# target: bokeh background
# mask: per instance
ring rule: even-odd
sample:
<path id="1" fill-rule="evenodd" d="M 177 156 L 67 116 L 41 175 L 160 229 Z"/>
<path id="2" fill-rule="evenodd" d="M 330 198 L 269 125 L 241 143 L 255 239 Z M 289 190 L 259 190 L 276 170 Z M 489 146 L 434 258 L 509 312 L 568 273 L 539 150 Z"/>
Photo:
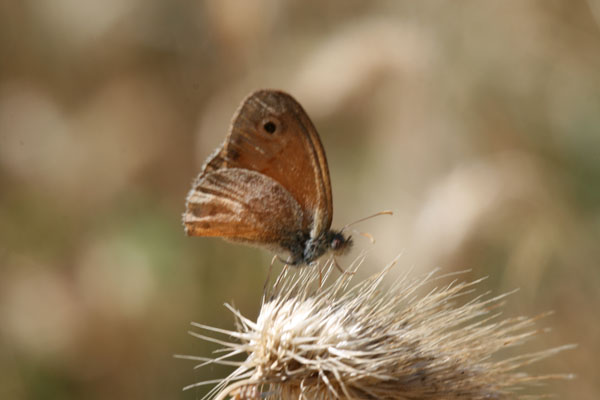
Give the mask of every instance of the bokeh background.
<path id="1" fill-rule="evenodd" d="M 362 273 L 373 274 L 401 253 L 398 272 L 412 267 L 415 274 L 439 267 L 444 272 L 468 269 L 465 280 L 489 276 L 479 290 L 500 293 L 520 288 L 509 300 L 504 315 L 533 315 L 552 309 L 556 313 L 539 324 L 553 329 L 525 346 L 532 351 L 574 342 L 578 347 L 531 367 L 530 372 L 575 372 L 576 380 L 551 383 L 540 391 L 556 393 L 562 399 L 600 399 L 600 19 L 600 1 L 375 1 L 167 1 L 115 0 L 100 2 L 68 0 L 45 1 L 0 1 L 0 399 L 197 399 L 205 390 L 180 391 L 187 384 L 224 375 L 228 370 L 212 366 L 194 371 L 192 362 L 173 358 L 173 354 L 207 355 L 215 348 L 186 334 L 191 321 L 232 329 L 233 317 L 221 304 L 231 302 L 250 318 L 256 316 L 271 254 L 215 239 L 185 238 L 180 220 L 187 192 L 203 161 L 225 137 L 232 113 L 246 93 L 268 86 L 289 91 L 302 103 L 317 126 L 328 155 L 335 203 L 334 227 L 384 209 L 395 210 L 394 217 L 380 217 L 358 226 L 378 239 L 374 245 L 357 237 L 355 252 L 339 261 L 348 265 L 362 249 L 368 253 Z"/>

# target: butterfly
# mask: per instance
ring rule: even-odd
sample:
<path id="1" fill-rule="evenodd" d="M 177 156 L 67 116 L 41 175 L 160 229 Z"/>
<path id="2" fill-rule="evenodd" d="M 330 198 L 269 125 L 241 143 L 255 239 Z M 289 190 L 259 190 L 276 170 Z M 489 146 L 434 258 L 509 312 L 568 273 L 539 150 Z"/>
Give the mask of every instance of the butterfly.
<path id="1" fill-rule="evenodd" d="M 186 234 L 191 236 L 220 237 L 230 241 L 249 244 L 289 254 L 286 263 L 290 265 L 308 265 L 327 253 L 341 254 L 350 248 L 353 240 L 341 231 L 331 230 L 333 207 L 329 172 L 324 149 L 314 125 L 300 104 L 290 95 L 282 91 L 272 90 L 258 90 L 247 96 L 234 114 L 227 137 L 222 145 L 208 158 L 187 197 L 183 222 Z"/>

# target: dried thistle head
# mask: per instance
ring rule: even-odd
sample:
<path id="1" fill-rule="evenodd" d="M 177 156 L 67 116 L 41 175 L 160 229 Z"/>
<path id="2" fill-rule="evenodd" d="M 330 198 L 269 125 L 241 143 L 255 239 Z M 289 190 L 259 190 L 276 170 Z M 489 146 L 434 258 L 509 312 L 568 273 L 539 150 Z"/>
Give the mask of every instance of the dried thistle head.
<path id="1" fill-rule="evenodd" d="M 481 295 L 459 305 L 454 299 L 471 294 L 478 281 L 467 283 L 455 281 L 421 295 L 417 294 L 426 285 L 439 278 L 434 273 L 413 279 L 406 273 L 390 286 L 382 285 L 394 263 L 380 273 L 350 288 L 349 283 L 361 260 L 357 260 L 347 273 L 340 276 L 330 286 L 319 286 L 320 276 L 314 269 L 284 270 L 263 302 L 257 322 L 250 321 L 229 305 L 238 322 L 238 331 L 227 331 L 198 324 L 193 326 L 234 338 L 233 343 L 194 333 L 197 337 L 223 345 L 227 351 L 226 355 L 212 359 L 184 356 L 193 360 L 237 366 L 236 370 L 219 382 L 208 395 L 220 399 L 229 396 L 236 399 L 488 399 L 525 398 L 516 394 L 517 390 L 549 379 L 570 377 L 566 375 L 532 376 L 518 370 L 522 367 L 573 346 L 566 346 L 494 361 L 491 356 L 503 349 L 520 345 L 540 331 L 533 328 L 535 318 L 518 317 L 500 320 L 494 311 L 506 295 L 485 299 Z M 244 352 L 248 355 L 244 362 L 233 362 L 226 359 Z M 330 262 L 325 270 L 328 276 L 333 267 Z M 208 383 L 203 381 L 188 388 Z"/>

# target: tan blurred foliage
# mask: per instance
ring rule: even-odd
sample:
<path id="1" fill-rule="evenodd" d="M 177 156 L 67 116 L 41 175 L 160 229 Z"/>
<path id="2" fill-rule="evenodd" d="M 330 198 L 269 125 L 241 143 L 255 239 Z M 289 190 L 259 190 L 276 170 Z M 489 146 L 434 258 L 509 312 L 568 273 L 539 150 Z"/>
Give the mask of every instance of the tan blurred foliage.
<path id="1" fill-rule="evenodd" d="M 222 141 L 236 105 L 251 90 L 265 86 L 288 90 L 304 105 L 319 130 L 328 155 L 333 184 L 336 227 L 382 209 L 394 209 L 395 217 L 374 219 L 359 226 L 377 237 L 375 246 L 357 238 L 355 253 L 367 249 L 369 274 L 403 252 L 401 262 L 422 271 L 438 266 L 447 271 L 469 268 L 473 278 L 489 275 L 488 287 L 496 293 L 521 288 L 510 300 L 511 313 L 532 315 L 549 309 L 557 312 L 544 322 L 554 330 L 533 344 L 532 350 L 576 342 L 580 348 L 556 356 L 537 368 L 546 372 L 574 372 L 578 380 L 558 383 L 552 390 L 561 398 L 595 399 L 600 396 L 600 316 L 600 1 L 375 1 L 207 1 L 203 2 L 30 0 L 0 3 L 0 377 L 0 399 L 195 398 L 204 391 L 180 393 L 183 385 L 225 374 L 219 367 L 193 372 L 189 364 L 172 358 L 173 353 L 200 354 L 213 350 L 185 335 L 190 320 L 230 328 L 232 321 L 220 304 L 232 300 L 245 315 L 256 315 L 270 257 L 264 251 L 237 246 L 214 239 L 185 238 L 180 222 L 185 195 L 204 158 Z"/>

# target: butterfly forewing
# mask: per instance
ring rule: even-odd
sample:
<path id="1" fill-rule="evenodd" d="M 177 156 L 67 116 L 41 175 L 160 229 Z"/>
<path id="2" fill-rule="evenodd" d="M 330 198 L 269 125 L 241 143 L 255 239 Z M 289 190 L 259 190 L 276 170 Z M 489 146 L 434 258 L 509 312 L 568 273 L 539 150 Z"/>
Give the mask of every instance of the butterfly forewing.
<path id="1" fill-rule="evenodd" d="M 226 168 L 239 168 L 255 171 L 271 178 L 287 190 L 303 210 L 302 229 L 309 230 L 313 238 L 330 228 L 332 216 L 332 200 L 329 174 L 324 151 L 315 128 L 304 110 L 289 94 L 271 90 L 260 90 L 247 97 L 234 116 L 228 137 L 220 150 L 206 163 L 197 183 L 201 180 L 203 175 Z"/>

